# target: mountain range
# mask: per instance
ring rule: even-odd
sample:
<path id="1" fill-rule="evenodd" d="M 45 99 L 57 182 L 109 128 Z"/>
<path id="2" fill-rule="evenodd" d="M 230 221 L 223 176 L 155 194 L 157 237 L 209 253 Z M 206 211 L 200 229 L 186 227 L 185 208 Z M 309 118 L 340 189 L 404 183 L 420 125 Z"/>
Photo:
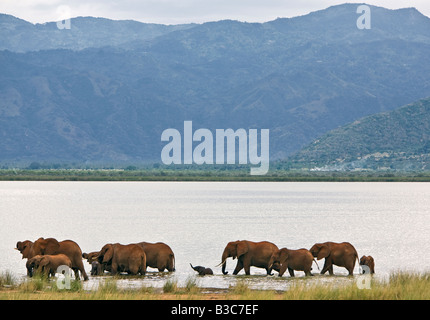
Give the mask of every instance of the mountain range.
<path id="1" fill-rule="evenodd" d="M 71 19 L 71 29 L 58 29 L 55 22 L 35 25 L 8 15 L 0 15 L 0 163 L 28 163 L 34 161 L 90 163 L 127 163 L 160 162 L 160 153 L 164 144 L 159 137 L 166 128 L 183 128 L 184 121 L 192 120 L 195 128 L 270 129 L 270 160 L 290 158 L 325 133 L 371 115 L 391 111 L 410 103 L 430 96 L 430 19 L 413 8 L 394 10 L 371 6 L 371 30 L 357 28 L 357 4 L 343 4 L 295 18 L 281 18 L 264 23 L 250 23 L 228 20 L 174 26 L 147 24 L 135 21 L 116 21 L 102 18 L 82 17 Z"/>

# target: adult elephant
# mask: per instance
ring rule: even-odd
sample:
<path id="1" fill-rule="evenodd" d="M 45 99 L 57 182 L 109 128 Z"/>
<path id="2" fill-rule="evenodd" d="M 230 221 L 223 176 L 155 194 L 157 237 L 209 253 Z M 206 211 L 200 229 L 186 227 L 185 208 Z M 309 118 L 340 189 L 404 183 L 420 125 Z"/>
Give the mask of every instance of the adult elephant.
<path id="1" fill-rule="evenodd" d="M 15 250 L 18 250 L 22 255 L 22 259 L 27 259 L 27 260 L 35 256 L 35 255 L 33 251 L 33 247 L 34 243 L 32 241 L 28 240 L 23 240 L 25 241 L 19 241 L 17 242 Z M 27 275 L 31 277 L 32 275 L 32 269 L 29 269 L 27 266 Z"/>
<path id="2" fill-rule="evenodd" d="M 29 240 L 25 240 L 23 241 L 18 241 L 15 249 L 19 251 L 22 255 L 22 259 L 27 259 L 31 258 L 35 255 L 33 249 L 34 242 L 33 242 Z"/>
<path id="3" fill-rule="evenodd" d="M 246 275 L 250 275 L 250 267 L 252 266 L 266 269 L 268 275 L 270 275 L 273 267 L 269 265 L 271 257 L 275 252 L 279 250 L 276 245 L 268 241 L 256 242 L 242 240 L 228 243 L 223 251 L 222 258 L 220 265 L 222 264 L 222 272 L 225 276 L 228 272 L 224 270 L 226 269 L 226 259 L 230 257 L 239 259 L 233 273 L 235 276 L 244 268 Z"/>
<path id="4" fill-rule="evenodd" d="M 39 274 L 43 274 L 47 277 L 50 275 L 54 276 L 60 266 L 66 266 L 70 268 L 72 267 L 72 263 L 68 256 L 61 254 L 55 255 L 37 255 L 29 259 L 26 264 L 27 268 L 32 276 L 33 274 L 33 270 L 36 270 Z"/>
<path id="5" fill-rule="evenodd" d="M 112 276 L 120 272 L 126 272 L 130 274 L 135 275 L 139 274 L 144 275 L 146 272 L 146 256 L 145 252 L 142 247 L 137 244 L 132 244 L 124 245 L 117 243 L 113 244 L 108 244 L 104 245 L 99 254 L 97 258 L 100 263 L 110 265 Z"/>
<path id="6" fill-rule="evenodd" d="M 344 267 L 348 270 L 349 275 L 353 275 L 353 270 L 355 265 L 355 261 L 358 260 L 358 255 L 356 250 L 353 245 L 348 242 L 337 243 L 333 242 L 327 242 L 323 243 L 317 243 L 313 245 L 309 251 L 312 253 L 313 257 L 315 257 L 319 260 L 325 258 L 324 268 L 321 271 L 321 275 L 328 271 L 330 275 L 333 275 L 333 265 Z"/>
<path id="7" fill-rule="evenodd" d="M 77 279 L 79 279 L 79 271 L 80 271 L 85 281 L 89 279 L 84 268 L 82 257 L 82 252 L 78 244 L 71 240 L 65 240 L 60 242 L 53 238 L 40 238 L 34 242 L 32 250 L 34 255 L 52 255 L 63 254 L 69 257 L 71 261 L 73 270 Z"/>
<path id="8" fill-rule="evenodd" d="M 304 271 L 306 276 L 312 276 L 311 272 L 314 259 L 310 251 L 306 249 L 302 249 L 292 250 L 286 248 L 282 248 L 274 253 L 271 257 L 269 265 L 272 266 L 275 262 L 280 264 L 279 276 L 281 277 L 285 272 L 288 269 L 290 276 L 295 277 L 294 270 L 300 271 Z"/>
<path id="9" fill-rule="evenodd" d="M 175 257 L 173 252 L 171 248 L 166 244 L 161 242 L 153 243 L 141 242 L 137 244 L 144 249 L 146 256 L 146 267 L 157 268 L 162 273 L 166 268 L 170 272 L 175 271 Z"/>
<path id="10" fill-rule="evenodd" d="M 15 249 L 21 252 L 23 258 L 30 259 L 37 255 L 49 255 L 64 254 L 69 257 L 72 263 L 72 268 L 75 273 L 76 279 L 79 279 L 79 271 L 80 271 L 85 281 L 89 279 L 85 271 L 84 266 L 82 260 L 82 252 L 78 244 L 71 240 L 65 240 L 60 242 L 53 238 L 49 238 L 45 239 L 42 237 L 37 240 L 38 241 L 33 242 L 29 240 L 18 241 Z M 27 273 L 30 277 L 29 271 Z"/>

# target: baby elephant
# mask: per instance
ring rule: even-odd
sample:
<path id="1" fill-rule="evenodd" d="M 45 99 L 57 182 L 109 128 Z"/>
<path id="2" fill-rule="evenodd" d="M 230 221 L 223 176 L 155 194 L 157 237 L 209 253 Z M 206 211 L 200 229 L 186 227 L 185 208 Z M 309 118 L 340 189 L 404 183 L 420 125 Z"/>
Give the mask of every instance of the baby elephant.
<path id="1" fill-rule="evenodd" d="M 370 273 L 373 274 L 375 273 L 374 269 L 375 263 L 374 265 L 374 260 L 372 256 L 362 256 L 359 262 L 359 263 L 362 267 L 364 265 L 368 267 L 369 267 Z M 363 272 L 364 274 L 364 271 Z"/>
<path id="2" fill-rule="evenodd" d="M 57 271 L 58 267 L 62 266 L 66 266 L 70 268 L 72 267 L 72 263 L 70 259 L 66 255 L 62 254 L 56 255 L 37 255 L 32 258 L 28 259 L 26 266 L 31 277 L 33 274 L 33 270 L 36 270 L 38 273 L 46 275 L 48 277 L 50 275 L 54 276 Z"/>
<path id="3" fill-rule="evenodd" d="M 271 258 L 269 262 L 269 266 L 272 267 L 273 264 L 278 263 L 280 264 L 279 276 L 281 277 L 288 268 L 290 276 L 294 278 L 294 270 L 304 271 L 306 276 L 312 276 L 311 272 L 312 268 L 311 267 L 314 259 L 310 251 L 306 249 L 290 250 L 286 248 L 283 248 L 273 253 Z"/>
<path id="4" fill-rule="evenodd" d="M 101 265 L 97 259 L 98 254 L 99 256 L 99 252 L 97 251 L 94 252 L 86 253 L 81 254 L 84 259 L 87 259 L 88 263 L 91 265 L 91 274 L 92 276 L 103 275 L 104 273 L 104 269 L 102 263 Z"/>
<path id="5" fill-rule="evenodd" d="M 213 275 L 213 273 L 212 269 L 203 267 L 204 266 L 200 266 L 192 267 L 194 266 L 190 263 L 191 268 L 196 271 L 197 271 L 199 275 Z"/>

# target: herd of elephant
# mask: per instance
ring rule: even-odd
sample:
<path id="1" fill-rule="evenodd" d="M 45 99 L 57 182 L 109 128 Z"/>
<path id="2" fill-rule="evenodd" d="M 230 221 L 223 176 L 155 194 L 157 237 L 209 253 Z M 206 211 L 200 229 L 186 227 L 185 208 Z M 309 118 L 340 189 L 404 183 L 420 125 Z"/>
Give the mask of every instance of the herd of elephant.
<path id="1" fill-rule="evenodd" d="M 153 243 L 143 242 L 123 245 L 118 243 L 104 245 L 101 250 L 88 253 L 82 253 L 81 249 L 77 243 L 71 240 L 58 241 L 53 238 L 40 238 L 34 242 L 27 240 L 17 242 L 15 249 L 21 252 L 23 259 L 27 259 L 26 267 L 28 276 L 32 276 L 35 271 L 48 275 L 55 275 L 59 266 L 67 266 L 74 271 L 76 279 L 80 279 L 79 271 L 85 281 L 89 279 L 84 267 L 83 258 L 91 265 L 91 275 L 103 275 L 106 271 L 114 275 L 119 273 L 138 274 L 145 275 L 147 267 L 156 268 L 160 272 L 166 270 L 170 272 L 175 271 L 175 256 L 171 248 L 166 244 L 161 242 Z M 361 265 L 366 265 L 372 274 L 374 271 L 374 259 L 370 256 L 363 256 L 358 261 L 358 255 L 354 246 L 347 242 L 337 243 L 333 242 L 317 243 L 309 249 L 301 249 L 293 250 L 285 248 L 280 249 L 273 243 L 267 241 L 255 242 L 242 240 L 229 242 L 223 252 L 221 262 L 218 266 L 222 266 L 222 273 L 227 275 L 226 266 L 226 260 L 230 257 L 238 261 L 232 274 L 237 275 L 243 268 L 246 275 L 250 275 L 250 267 L 264 268 L 270 276 L 273 270 L 277 271 L 281 277 L 288 268 L 290 276 L 294 277 L 294 271 L 304 271 L 306 276 L 311 276 L 312 265 L 315 260 L 325 259 L 324 265 L 321 274 L 328 272 L 333 276 L 333 265 L 346 268 L 349 274 L 352 276 L 356 260 Z M 200 266 L 194 267 L 190 264 L 192 268 L 201 275 L 214 274 L 211 269 Z"/>

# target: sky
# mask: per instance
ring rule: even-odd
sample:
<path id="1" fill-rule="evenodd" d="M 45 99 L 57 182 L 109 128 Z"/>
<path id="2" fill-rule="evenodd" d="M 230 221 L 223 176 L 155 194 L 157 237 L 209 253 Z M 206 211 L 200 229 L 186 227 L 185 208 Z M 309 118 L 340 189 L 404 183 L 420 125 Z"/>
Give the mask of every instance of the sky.
<path id="1" fill-rule="evenodd" d="M 229 19 L 250 22 L 264 22 L 273 20 L 279 17 L 291 17 L 303 15 L 313 11 L 324 9 L 330 6 L 345 3 L 359 3 L 359 1 L 293 0 L 166 0 L 123 0 L 119 1 L 107 0 L 75 0 L 71 1 L 57 0 L 0 0 L 0 13 L 6 13 L 34 23 L 42 23 L 52 21 L 57 21 L 72 17 L 85 16 L 102 17 L 117 20 L 135 20 L 150 23 L 172 24 L 189 23 L 199 23 Z M 368 0 L 366 4 L 395 9 L 410 7 L 414 7 L 425 15 L 430 17 L 430 0 L 412 0 L 408 1 L 402 0 Z"/>

